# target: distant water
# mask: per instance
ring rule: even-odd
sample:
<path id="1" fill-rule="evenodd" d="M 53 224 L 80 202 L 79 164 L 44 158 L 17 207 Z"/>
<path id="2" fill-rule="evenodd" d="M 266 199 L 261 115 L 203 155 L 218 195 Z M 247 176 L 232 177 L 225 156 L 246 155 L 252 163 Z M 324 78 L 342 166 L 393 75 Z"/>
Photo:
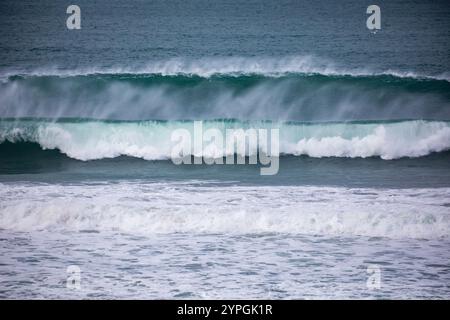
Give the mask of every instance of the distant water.
<path id="1" fill-rule="evenodd" d="M 246 1 L 81 1 L 82 29 L 74 32 L 65 29 L 66 1 L 1 1 L 0 9 L 0 298 L 449 298 L 450 288 L 450 7 L 446 1 L 381 1 L 382 29 L 373 35 L 365 26 L 366 9 L 371 3 L 363 1 Z M 259 165 L 174 165 L 170 160 L 172 130 L 182 127 L 192 133 L 195 120 L 202 120 L 205 128 L 229 129 L 276 128 L 280 130 L 280 169 L 276 176 L 260 176 Z M 76 264 L 81 270 L 81 290 L 66 289 L 67 267 Z M 381 288 L 367 288 L 368 266 L 380 270 Z M 212 157 L 211 150 L 204 148 L 202 156 Z"/>

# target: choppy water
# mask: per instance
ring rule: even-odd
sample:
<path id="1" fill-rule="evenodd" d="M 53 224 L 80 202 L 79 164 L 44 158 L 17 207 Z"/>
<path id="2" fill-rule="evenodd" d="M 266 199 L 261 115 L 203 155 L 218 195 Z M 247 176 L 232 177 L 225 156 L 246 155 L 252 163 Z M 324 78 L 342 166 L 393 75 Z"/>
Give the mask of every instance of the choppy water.
<path id="1" fill-rule="evenodd" d="M 448 261 L 448 240 L 405 239 L 401 240 L 364 237 L 344 237 L 292 235 L 266 233 L 237 235 L 219 234 L 197 234 L 187 233 L 155 235 L 147 237 L 117 233 L 68 232 L 62 233 L 16 233 L 8 231 L 2 233 L 2 263 L 0 270 L 3 279 L 0 297 L 57 298 L 174 298 L 180 299 L 193 298 L 203 299 L 222 298 L 288 299 L 349 298 L 365 299 L 386 298 L 449 298 L 449 268 Z M 66 267 L 75 264 L 81 268 L 81 286 L 79 290 L 66 289 L 67 274 Z M 367 267 L 378 265 L 381 271 L 381 289 L 367 289 Z"/>

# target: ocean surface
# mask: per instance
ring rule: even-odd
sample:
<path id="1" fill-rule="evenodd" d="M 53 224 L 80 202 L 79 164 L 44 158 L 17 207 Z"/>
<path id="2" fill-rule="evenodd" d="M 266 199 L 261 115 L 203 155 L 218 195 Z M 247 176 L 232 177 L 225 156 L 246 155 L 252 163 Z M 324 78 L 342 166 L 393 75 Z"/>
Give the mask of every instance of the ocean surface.
<path id="1" fill-rule="evenodd" d="M 139 299 L 235 298 L 240 299 L 379 299 L 450 298 L 450 11 L 449 1 L 380 0 L 381 29 L 374 33 L 366 28 L 368 1 L 230 1 L 222 0 L 162 1 L 75 1 L 81 7 L 81 30 L 66 29 L 67 1 L 6 1 L 0 1 L 0 298 Z M 175 165 L 171 160 L 171 133 L 178 128 L 194 133 L 194 122 L 202 120 L 203 126 L 224 132 L 228 129 L 278 129 L 280 155 L 277 175 L 260 176 L 261 165 Z M 191 156 L 209 158 L 228 152 L 221 144 Z M 70 286 L 68 266 L 79 267 L 79 287 Z M 379 281 L 375 288 L 371 280 L 375 275 Z"/>

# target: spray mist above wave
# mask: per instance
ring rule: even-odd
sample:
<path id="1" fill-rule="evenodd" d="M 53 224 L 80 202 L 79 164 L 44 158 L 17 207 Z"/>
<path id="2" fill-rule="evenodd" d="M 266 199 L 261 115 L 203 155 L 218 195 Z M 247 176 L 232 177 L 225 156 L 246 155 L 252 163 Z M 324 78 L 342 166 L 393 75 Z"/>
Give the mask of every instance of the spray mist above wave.
<path id="1" fill-rule="evenodd" d="M 277 77 L 262 75 L 218 75 L 207 78 L 196 76 L 179 75 L 173 76 L 154 74 L 97 74 L 93 75 L 60 77 L 56 76 L 11 76 L 6 82 L 0 83 L 0 117 L 33 117 L 56 118 L 65 117 L 122 120 L 168 120 L 223 119 L 293 121 L 326 121 L 400 119 L 421 119 L 450 120 L 450 82 L 439 80 L 406 78 L 384 75 L 359 76 L 308 74 L 287 74 Z"/>
<path id="2" fill-rule="evenodd" d="M 279 128 L 280 138 L 280 153 L 288 155 L 318 157 L 379 157 L 386 160 L 404 157 L 419 157 L 429 155 L 430 153 L 450 150 L 450 122 L 434 121 L 367 122 L 321 123 L 308 123 L 257 121 L 203 121 L 204 130 L 212 128 L 220 130 L 225 137 L 227 129 L 237 129 L 262 128 L 266 129 Z M 172 134 L 176 129 L 184 128 L 194 135 L 194 121 L 140 121 L 136 122 L 72 120 L 68 121 L 16 120 L 0 121 L 0 144 L 7 141 L 12 143 L 29 142 L 37 143 L 44 149 L 56 149 L 72 158 L 80 160 L 89 160 L 118 157 L 123 155 L 151 160 L 161 160 L 170 159 L 173 145 Z M 204 143 L 202 154 L 194 155 L 209 158 L 234 154 L 236 150 L 213 142 Z M 258 149 L 246 150 L 242 156 L 255 154 Z"/>

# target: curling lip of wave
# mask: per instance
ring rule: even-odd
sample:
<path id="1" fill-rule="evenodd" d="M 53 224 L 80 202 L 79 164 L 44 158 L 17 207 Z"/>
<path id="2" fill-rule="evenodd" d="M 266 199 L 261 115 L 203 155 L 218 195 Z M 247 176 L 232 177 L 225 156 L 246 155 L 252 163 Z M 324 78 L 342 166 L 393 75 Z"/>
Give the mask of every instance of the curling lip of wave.
<path id="1" fill-rule="evenodd" d="M 70 70 L 53 67 L 24 71 L 19 70 L 2 72 L 1 76 L 3 80 L 13 76 L 58 76 L 63 77 L 78 76 L 101 75 L 129 74 L 140 75 L 161 75 L 166 76 L 187 75 L 205 77 L 210 77 L 216 75 L 228 75 L 232 76 L 249 75 L 280 76 L 287 74 L 313 74 L 343 76 L 369 76 L 390 75 L 396 77 L 443 80 L 450 81 L 450 75 L 446 72 L 436 75 L 419 74 L 415 72 L 390 70 L 376 71 L 365 68 L 346 69 L 338 66 L 331 62 L 312 56 L 293 56 L 280 58 L 268 57 L 237 57 L 207 58 L 197 59 L 175 58 L 162 61 L 155 61 L 143 66 L 133 67 L 94 67 L 75 70 Z"/>
<path id="2" fill-rule="evenodd" d="M 394 159 L 404 157 L 416 157 L 425 156 L 433 152 L 442 152 L 450 149 L 450 122 L 416 120 L 392 122 L 375 122 L 291 123 L 254 121 L 203 121 L 204 130 L 217 127 L 226 136 L 225 129 L 272 128 L 280 128 L 280 154 L 305 155 L 313 157 L 379 157 L 383 159 Z M 165 160 L 171 157 L 172 148 L 174 144 L 171 140 L 172 131 L 181 128 L 188 130 L 193 138 L 193 121 L 157 121 L 119 122 L 89 121 L 83 120 L 63 122 L 53 122 L 38 120 L 2 120 L 0 124 L 0 143 L 7 141 L 15 143 L 26 142 L 38 143 L 43 149 L 56 149 L 72 158 L 80 160 L 89 160 L 118 157 L 122 155 L 152 160 Z M 194 154 L 208 158 L 223 156 L 234 153 L 235 150 L 214 144 L 205 144 L 202 154 Z M 247 150 L 246 155 L 254 154 L 258 149 Z"/>

